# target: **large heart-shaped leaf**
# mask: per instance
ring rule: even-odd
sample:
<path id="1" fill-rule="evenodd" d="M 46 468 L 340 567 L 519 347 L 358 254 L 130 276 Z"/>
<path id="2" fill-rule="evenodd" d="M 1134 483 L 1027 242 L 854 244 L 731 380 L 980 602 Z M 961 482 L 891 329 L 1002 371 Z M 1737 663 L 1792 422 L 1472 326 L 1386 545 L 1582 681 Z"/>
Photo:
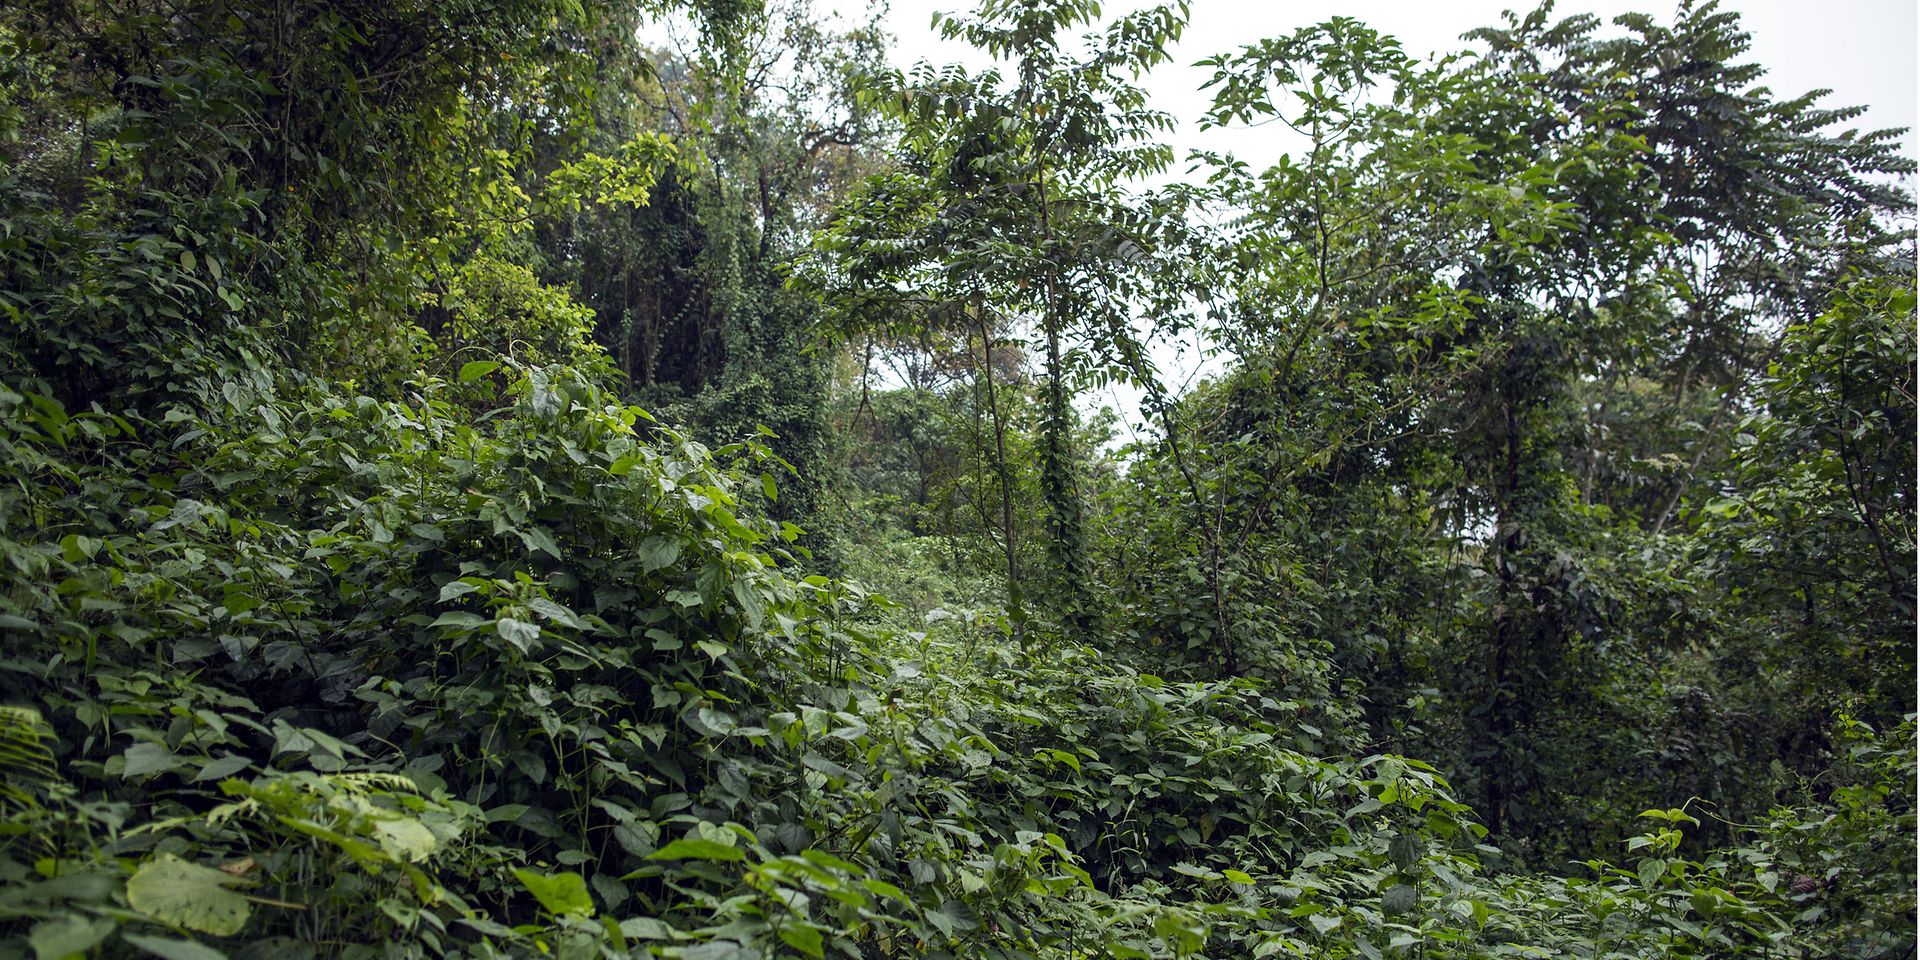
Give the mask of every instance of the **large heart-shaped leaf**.
<path id="1" fill-rule="evenodd" d="M 1400 883 L 1389 888 L 1382 894 L 1382 913 L 1389 917 L 1401 916 L 1411 912 L 1418 903 L 1419 895 L 1417 887 L 1410 884 Z"/>
<path id="2" fill-rule="evenodd" d="M 248 899 L 228 888 L 242 881 L 227 873 L 188 862 L 164 853 L 142 865 L 127 882 L 127 900 L 134 909 L 163 922 L 214 935 L 227 936 L 239 932 L 250 912 Z"/>

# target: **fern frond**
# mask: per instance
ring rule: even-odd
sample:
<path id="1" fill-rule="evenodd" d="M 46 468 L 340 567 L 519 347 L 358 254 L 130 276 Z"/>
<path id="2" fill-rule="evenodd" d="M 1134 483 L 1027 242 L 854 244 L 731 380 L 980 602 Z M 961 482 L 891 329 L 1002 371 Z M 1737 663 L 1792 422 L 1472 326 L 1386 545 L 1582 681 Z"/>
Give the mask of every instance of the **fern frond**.
<path id="1" fill-rule="evenodd" d="M 59 780 L 51 746 L 52 732 L 38 711 L 28 707 L 0 706 L 0 802 L 0 808 L 39 809 L 48 787 Z"/>

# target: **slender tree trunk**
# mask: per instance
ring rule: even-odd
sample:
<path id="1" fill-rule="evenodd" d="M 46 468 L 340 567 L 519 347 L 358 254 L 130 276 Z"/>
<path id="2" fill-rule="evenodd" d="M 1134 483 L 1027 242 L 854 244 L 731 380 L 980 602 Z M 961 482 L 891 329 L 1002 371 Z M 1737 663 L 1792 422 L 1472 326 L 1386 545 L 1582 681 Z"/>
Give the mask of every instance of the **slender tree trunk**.
<path id="1" fill-rule="evenodd" d="M 1038 167 L 1036 180 L 1042 243 L 1048 259 L 1044 272 L 1042 322 L 1047 348 L 1047 391 L 1042 443 L 1042 486 L 1051 521 L 1051 550 L 1061 577 L 1067 605 L 1067 620 L 1072 629 L 1083 636 L 1091 629 L 1092 606 L 1084 544 L 1080 497 L 1072 455 L 1070 431 L 1071 415 L 1066 396 L 1060 335 L 1061 323 L 1056 267 L 1052 260 L 1050 201 L 1047 188 L 1047 172 L 1043 163 Z"/>
<path id="2" fill-rule="evenodd" d="M 980 335 L 982 348 L 982 372 L 989 409 L 993 420 L 997 471 L 1000 485 L 1003 535 L 1002 540 L 1005 559 L 1010 620 L 1014 623 L 1015 638 L 1024 651 L 1025 617 L 1018 561 L 1017 537 L 1014 517 L 1012 485 L 1005 446 L 1006 424 L 998 402 L 993 373 L 992 341 L 985 311 L 977 301 L 973 308 Z"/>
<path id="3" fill-rule="evenodd" d="M 1485 713 L 1481 726 L 1485 745 L 1484 776 L 1488 800 L 1487 826 L 1492 836 L 1500 836 L 1507 823 L 1507 808 L 1513 796 L 1513 758 L 1510 751 L 1516 718 L 1511 714 L 1514 698 L 1509 695 L 1514 647 L 1518 641 L 1515 628 L 1517 581 L 1514 571 L 1514 557 L 1521 545 L 1518 521 L 1514 514 L 1514 498 L 1519 484 L 1520 462 L 1519 426 L 1513 397 L 1503 397 L 1503 461 L 1496 487 L 1494 566 L 1499 587 L 1490 638 L 1489 691 L 1484 704 Z"/>

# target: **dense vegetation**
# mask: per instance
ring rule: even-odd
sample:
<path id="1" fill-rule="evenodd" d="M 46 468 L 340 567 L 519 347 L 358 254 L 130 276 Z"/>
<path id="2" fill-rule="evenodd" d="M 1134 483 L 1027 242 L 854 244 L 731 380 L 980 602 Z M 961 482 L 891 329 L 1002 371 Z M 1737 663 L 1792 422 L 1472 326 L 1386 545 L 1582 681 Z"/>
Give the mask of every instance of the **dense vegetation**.
<path id="1" fill-rule="evenodd" d="M 1468 35 L 1458 55 L 1425 62 L 1345 18 L 1215 56 L 1210 125 L 1271 124 L 1272 156 L 1176 155 L 1138 85 L 1185 25 L 1185 4 L 1104 19 L 1092 0 L 993 0 L 938 27 L 992 55 L 996 69 L 885 65 L 886 37 L 788 3 L 576 0 L 22 0 L 0 16 L 0 956 L 949 957 L 1912 957 L 1915 949 L 1915 170 L 1892 133 L 1842 131 L 1860 112 L 1764 89 L 1736 17 L 1708 3 L 1610 23 L 1540 9 Z M 1183 390 L 1166 381 L 1164 343 L 1199 336 L 1222 373 Z M 1144 397 L 1136 420 L 1090 402 L 1117 383 Z"/>

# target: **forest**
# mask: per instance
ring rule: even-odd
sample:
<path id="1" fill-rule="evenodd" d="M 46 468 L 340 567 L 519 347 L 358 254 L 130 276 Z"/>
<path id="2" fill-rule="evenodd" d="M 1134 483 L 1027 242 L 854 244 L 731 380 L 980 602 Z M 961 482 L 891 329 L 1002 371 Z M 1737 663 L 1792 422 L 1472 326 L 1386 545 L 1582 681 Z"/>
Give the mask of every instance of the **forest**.
<path id="1" fill-rule="evenodd" d="M 1474 29 L 1431 58 L 1348 16 L 1210 52 L 1202 117 L 1162 113 L 1143 87 L 1195 16 L 1232 16 L 1228 5 L 988 0 L 933 21 L 978 64 L 898 63 L 880 17 L 779 0 L 9 0 L 0 25 L 0 960 L 447 957 L 1119 960 L 1123 958 L 1914 958 L 1916 949 L 1916 162 L 1825 91 L 1771 90 L 1738 14 L 1709 0 L 1608 20 L 1547 4 Z M 1261 155 L 1175 148 L 1178 124 L 1260 132 Z"/>

